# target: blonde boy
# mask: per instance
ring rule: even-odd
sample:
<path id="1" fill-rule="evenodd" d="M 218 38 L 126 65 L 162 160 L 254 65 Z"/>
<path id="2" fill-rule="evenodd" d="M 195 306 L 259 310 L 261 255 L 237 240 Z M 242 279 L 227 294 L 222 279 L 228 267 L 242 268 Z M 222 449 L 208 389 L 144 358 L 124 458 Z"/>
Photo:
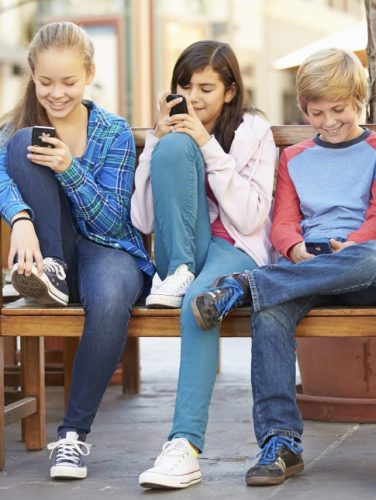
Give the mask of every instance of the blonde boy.
<path id="1" fill-rule="evenodd" d="M 196 319 L 205 330 L 213 327 L 235 306 L 250 301 L 253 307 L 252 322 L 252 385 L 254 400 L 253 416 L 255 433 L 261 449 L 261 459 L 246 472 L 247 485 L 268 485 L 282 483 L 286 478 L 304 469 L 301 442 L 303 424 L 296 402 L 295 385 L 295 330 L 298 323 L 311 308 L 320 305 L 347 304 L 368 305 L 376 302 L 376 134 L 358 125 L 358 118 L 367 97 L 367 81 L 361 63 L 352 53 L 335 49 L 326 49 L 316 53 L 303 62 L 297 74 L 297 89 L 299 105 L 316 133 L 315 137 L 286 149 L 281 156 L 277 180 L 275 213 L 271 233 L 271 241 L 281 255 L 277 264 L 220 278 L 212 289 L 194 298 L 192 304 Z"/>

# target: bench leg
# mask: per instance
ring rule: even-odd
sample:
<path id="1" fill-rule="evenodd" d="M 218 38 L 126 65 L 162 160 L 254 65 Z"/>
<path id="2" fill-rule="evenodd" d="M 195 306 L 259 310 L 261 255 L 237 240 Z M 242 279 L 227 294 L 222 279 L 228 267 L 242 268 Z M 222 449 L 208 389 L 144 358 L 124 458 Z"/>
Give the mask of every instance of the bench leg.
<path id="1" fill-rule="evenodd" d="M 67 403 L 71 384 L 73 365 L 77 349 L 80 339 L 79 337 L 66 337 L 63 339 L 64 351 L 63 355 L 64 371 L 64 396 L 65 408 L 67 408 Z"/>
<path id="2" fill-rule="evenodd" d="M 3 470 L 5 463 L 5 423 L 4 392 L 5 388 L 4 387 L 4 348 L 3 337 L 0 337 L 0 470 Z"/>
<path id="3" fill-rule="evenodd" d="M 122 388 L 123 394 L 136 394 L 140 392 L 140 359 L 139 338 L 135 337 L 128 337 L 125 352 L 122 361 Z"/>
<path id="4" fill-rule="evenodd" d="M 22 391 L 24 397 L 33 396 L 37 398 L 37 412 L 23 419 L 22 423 L 23 433 L 26 448 L 30 450 L 39 450 L 43 448 L 45 444 L 45 376 L 44 353 L 44 341 L 43 337 L 21 337 L 21 371 Z"/>

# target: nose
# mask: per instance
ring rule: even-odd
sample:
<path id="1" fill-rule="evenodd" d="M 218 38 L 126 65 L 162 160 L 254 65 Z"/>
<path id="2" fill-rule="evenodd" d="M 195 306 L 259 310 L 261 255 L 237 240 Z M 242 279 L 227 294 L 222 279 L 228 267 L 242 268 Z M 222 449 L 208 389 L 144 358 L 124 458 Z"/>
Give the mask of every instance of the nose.
<path id="1" fill-rule="evenodd" d="M 57 99 L 63 96 L 64 95 L 62 87 L 59 85 L 54 85 L 51 91 L 51 96 L 56 99 Z"/>
<path id="2" fill-rule="evenodd" d="M 336 123 L 336 118 L 332 113 L 328 113 L 324 115 L 324 122 L 325 126 L 329 128 L 334 126 Z"/>
<path id="3" fill-rule="evenodd" d="M 188 96 L 190 100 L 192 103 L 197 102 L 198 98 L 198 89 L 194 88 L 191 88 L 189 93 Z"/>

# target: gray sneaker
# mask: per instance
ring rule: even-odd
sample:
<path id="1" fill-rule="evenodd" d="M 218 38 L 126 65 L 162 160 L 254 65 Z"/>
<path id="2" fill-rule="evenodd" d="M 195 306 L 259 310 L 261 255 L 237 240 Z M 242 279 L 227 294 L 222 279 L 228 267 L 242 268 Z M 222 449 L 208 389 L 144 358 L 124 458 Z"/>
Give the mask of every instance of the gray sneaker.
<path id="1" fill-rule="evenodd" d="M 56 449 L 56 452 L 53 464 L 50 470 L 50 477 L 57 479 L 82 479 L 87 477 L 87 468 L 82 457 L 89 455 L 91 445 L 78 440 L 79 436 L 75 431 L 67 431 L 65 437 L 59 437 L 58 441 L 48 444 L 47 447 L 51 452 L 50 459 Z"/>

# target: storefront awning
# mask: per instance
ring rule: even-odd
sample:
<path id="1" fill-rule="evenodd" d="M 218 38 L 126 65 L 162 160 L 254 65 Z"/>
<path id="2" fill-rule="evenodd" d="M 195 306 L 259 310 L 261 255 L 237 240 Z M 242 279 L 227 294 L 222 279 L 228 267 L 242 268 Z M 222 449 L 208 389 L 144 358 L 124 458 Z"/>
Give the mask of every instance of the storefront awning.
<path id="1" fill-rule="evenodd" d="M 352 51 L 356 53 L 365 67 L 367 63 L 366 49 L 367 43 L 367 25 L 365 20 L 361 22 L 357 23 L 346 29 L 329 35 L 298 49 L 274 61 L 273 66 L 276 70 L 291 69 L 298 67 L 308 56 L 321 49 L 326 48 L 340 48 Z"/>

